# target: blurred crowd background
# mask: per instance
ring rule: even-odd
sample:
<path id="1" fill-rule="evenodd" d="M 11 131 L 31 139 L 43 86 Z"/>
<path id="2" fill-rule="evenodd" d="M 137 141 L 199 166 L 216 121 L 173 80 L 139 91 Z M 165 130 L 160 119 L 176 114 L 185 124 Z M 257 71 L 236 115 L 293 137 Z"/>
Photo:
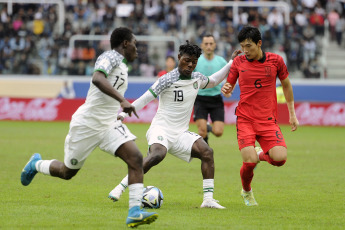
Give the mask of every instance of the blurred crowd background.
<path id="1" fill-rule="evenodd" d="M 95 59 L 105 50 L 109 49 L 108 41 L 76 41 L 73 49 L 69 49 L 69 41 L 72 35 L 109 35 L 114 28 L 120 26 L 129 26 L 136 35 L 159 36 L 173 36 L 179 38 L 182 44 L 186 38 L 196 44 L 200 44 L 202 35 L 209 33 L 213 34 L 217 42 L 217 54 L 228 60 L 234 50 L 239 48 L 237 40 L 238 31 L 245 25 L 251 25 L 259 28 L 263 37 L 263 50 L 269 52 L 276 52 L 284 58 L 290 72 L 296 77 L 309 78 L 316 78 L 325 77 L 326 68 L 324 61 L 324 39 L 327 32 L 327 42 L 334 45 L 341 52 L 345 52 L 345 42 L 343 36 L 345 29 L 345 16 L 344 1 L 338 0 L 286 0 L 290 8 L 290 22 L 285 25 L 282 9 L 267 7 L 240 7 L 238 15 L 233 15 L 232 7 L 192 7 L 188 12 L 188 25 L 186 29 L 181 27 L 182 5 L 183 1 L 161 0 L 65 0 L 65 16 L 63 33 L 59 33 L 58 22 L 58 8 L 56 4 L 21 4 L 12 3 L 10 14 L 7 3 L 0 3 L 0 73 L 8 75 L 62 75 L 79 76 L 92 75 Z M 155 77 L 159 71 L 165 68 L 164 64 L 166 56 L 173 56 L 177 58 L 173 42 L 158 43 L 142 41 L 138 43 L 139 58 L 130 67 L 130 76 L 149 77 Z"/>

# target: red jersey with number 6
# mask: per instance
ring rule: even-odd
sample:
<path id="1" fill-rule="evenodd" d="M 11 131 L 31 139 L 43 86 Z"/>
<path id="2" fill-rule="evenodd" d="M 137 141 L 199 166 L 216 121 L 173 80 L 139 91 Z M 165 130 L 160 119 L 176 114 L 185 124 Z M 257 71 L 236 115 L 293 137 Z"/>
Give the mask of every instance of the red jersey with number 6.
<path id="1" fill-rule="evenodd" d="M 260 122 L 275 121 L 277 117 L 277 107 L 276 84 L 276 78 L 283 80 L 288 77 L 289 73 L 282 57 L 276 54 L 267 52 L 263 52 L 263 58 L 259 60 L 249 60 L 243 55 L 236 57 L 233 62 L 227 80 L 231 84 L 235 84 L 238 78 L 240 90 L 240 99 L 235 114 L 238 116 L 243 117 L 251 121 Z"/>

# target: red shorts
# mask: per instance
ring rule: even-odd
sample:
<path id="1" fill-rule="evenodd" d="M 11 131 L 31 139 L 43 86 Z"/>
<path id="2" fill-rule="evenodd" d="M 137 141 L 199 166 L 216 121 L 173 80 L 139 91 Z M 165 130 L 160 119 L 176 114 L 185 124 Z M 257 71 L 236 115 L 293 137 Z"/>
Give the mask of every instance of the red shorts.
<path id="1" fill-rule="evenodd" d="M 269 150 L 275 146 L 282 146 L 286 147 L 286 143 L 279 127 L 275 122 L 276 121 L 272 121 L 265 123 L 259 123 L 253 122 L 241 117 L 237 117 L 237 123 L 236 121 L 237 131 L 237 136 L 239 148 L 240 150 L 245 147 L 250 146 L 255 146 L 256 139 L 265 153 Z"/>

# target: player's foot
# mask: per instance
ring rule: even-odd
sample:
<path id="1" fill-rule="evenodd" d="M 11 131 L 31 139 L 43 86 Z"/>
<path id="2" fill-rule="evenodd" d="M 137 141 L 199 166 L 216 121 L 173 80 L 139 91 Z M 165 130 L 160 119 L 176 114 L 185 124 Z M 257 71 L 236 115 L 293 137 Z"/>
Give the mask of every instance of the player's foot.
<path id="1" fill-rule="evenodd" d="M 253 191 L 251 191 L 247 192 L 242 189 L 241 194 L 242 198 L 243 197 L 245 204 L 245 205 L 250 206 L 257 206 L 258 204 L 255 199 L 253 193 Z"/>
<path id="2" fill-rule="evenodd" d="M 109 198 L 114 202 L 118 201 L 120 198 L 122 194 L 125 190 L 125 187 L 121 184 L 118 185 L 109 193 L 108 198 Z"/>
<path id="3" fill-rule="evenodd" d="M 147 212 L 143 210 L 145 209 L 140 209 L 140 207 L 139 206 L 135 206 L 130 209 L 128 215 L 126 222 L 127 226 L 132 228 L 145 224 L 149 224 L 153 222 L 158 218 L 158 214 L 154 212 Z"/>
<path id="4" fill-rule="evenodd" d="M 258 162 L 257 163 L 261 162 L 260 161 L 259 155 L 263 152 L 262 148 L 260 147 L 255 147 L 255 150 L 257 154 L 258 158 Z"/>
<path id="5" fill-rule="evenodd" d="M 30 159 L 27 163 L 23 169 L 21 173 L 21 181 L 22 185 L 26 186 L 30 184 L 32 180 L 37 173 L 37 171 L 35 165 L 37 161 L 42 159 L 40 154 L 38 153 L 36 153 L 32 155 Z"/>
<path id="6" fill-rule="evenodd" d="M 220 202 L 214 199 L 205 199 L 200 207 L 201 208 L 213 208 L 220 209 L 224 209 L 226 208 L 217 203 Z"/>

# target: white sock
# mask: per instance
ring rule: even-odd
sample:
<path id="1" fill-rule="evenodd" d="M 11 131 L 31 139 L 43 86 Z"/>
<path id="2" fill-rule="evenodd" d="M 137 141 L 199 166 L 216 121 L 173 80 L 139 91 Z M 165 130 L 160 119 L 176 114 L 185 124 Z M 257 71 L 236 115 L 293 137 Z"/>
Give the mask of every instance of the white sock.
<path id="1" fill-rule="evenodd" d="M 54 160 L 38 160 L 35 165 L 37 171 L 42 173 L 46 175 L 50 175 L 50 169 L 49 171 L 50 165 Z"/>
<path id="2" fill-rule="evenodd" d="M 207 199 L 213 199 L 214 185 L 214 179 L 204 179 L 203 182 L 203 188 L 204 200 Z"/>
<path id="3" fill-rule="evenodd" d="M 128 186 L 128 175 L 125 175 L 127 176 L 123 178 L 123 179 L 120 183 L 120 185 L 122 185 L 124 191 Z"/>
<path id="4" fill-rule="evenodd" d="M 143 191 L 143 183 L 136 183 L 128 186 L 129 190 L 129 209 L 130 209 L 135 206 L 139 206 L 140 208 L 141 204 L 142 197 Z"/>

